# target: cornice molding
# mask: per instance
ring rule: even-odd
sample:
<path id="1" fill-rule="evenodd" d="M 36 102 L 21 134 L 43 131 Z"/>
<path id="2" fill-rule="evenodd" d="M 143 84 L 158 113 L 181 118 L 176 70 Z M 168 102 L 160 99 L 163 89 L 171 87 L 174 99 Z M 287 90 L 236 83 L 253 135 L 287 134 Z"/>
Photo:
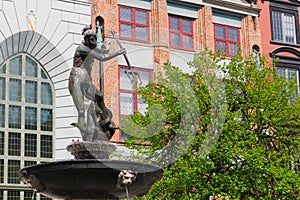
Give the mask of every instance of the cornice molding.
<path id="1" fill-rule="evenodd" d="M 276 3 L 288 5 L 293 6 L 300 6 L 300 1 L 296 0 L 290 0 L 289 2 L 281 0 L 273 0 L 269 2 L 272 3 Z"/>
<path id="2" fill-rule="evenodd" d="M 259 15 L 261 9 L 258 8 L 257 5 L 256 5 L 249 3 L 245 3 L 241 4 L 227 1 L 221 0 L 203 0 L 203 3 L 209 3 L 209 4 L 221 6 L 230 8 L 232 9 L 241 10 L 245 12 L 254 13 L 258 15 Z"/>

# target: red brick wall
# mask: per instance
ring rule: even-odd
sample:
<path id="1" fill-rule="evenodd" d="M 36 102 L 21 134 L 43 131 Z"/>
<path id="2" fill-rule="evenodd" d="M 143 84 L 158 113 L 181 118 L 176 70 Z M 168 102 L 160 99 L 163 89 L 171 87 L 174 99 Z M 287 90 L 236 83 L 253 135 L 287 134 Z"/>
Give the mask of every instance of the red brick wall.
<path id="1" fill-rule="evenodd" d="M 260 48 L 261 50 L 261 34 L 260 29 L 259 22 L 257 17 L 247 16 L 242 19 L 241 38 L 241 46 L 242 54 L 245 58 L 246 57 L 252 54 L 252 48 L 254 45 L 258 45 Z"/>
<path id="2" fill-rule="evenodd" d="M 151 26 L 150 30 L 151 34 L 150 42 L 153 47 L 153 62 L 154 74 L 162 71 L 162 64 L 169 61 L 170 57 L 169 36 L 168 26 L 167 0 L 151 0 L 151 9 L 150 14 L 151 18 L 150 22 Z M 111 51 L 116 51 L 118 48 L 114 40 L 111 39 L 110 30 L 118 31 L 118 0 L 92 0 L 93 5 L 92 10 L 92 24 L 95 29 L 95 20 L 97 16 L 101 16 L 104 20 L 104 31 L 106 40 L 111 40 Z M 205 6 L 198 9 L 198 19 L 195 20 L 194 27 L 194 40 L 195 52 L 200 51 L 206 48 L 214 50 L 214 36 L 212 18 L 212 8 L 208 6 Z M 113 120 L 114 122 L 119 123 L 119 114 L 118 77 L 118 60 L 117 58 L 104 63 L 105 74 L 104 79 L 105 102 L 108 108 L 112 110 L 114 115 Z M 253 21 L 252 17 L 245 17 L 242 22 L 241 41 L 244 56 L 251 54 L 253 45 L 256 44 L 260 47 L 260 34 L 258 20 Z M 93 80 L 96 85 L 100 86 L 99 63 L 96 63 L 93 72 Z M 113 140 L 119 140 L 120 136 L 118 132 L 113 138 Z"/>

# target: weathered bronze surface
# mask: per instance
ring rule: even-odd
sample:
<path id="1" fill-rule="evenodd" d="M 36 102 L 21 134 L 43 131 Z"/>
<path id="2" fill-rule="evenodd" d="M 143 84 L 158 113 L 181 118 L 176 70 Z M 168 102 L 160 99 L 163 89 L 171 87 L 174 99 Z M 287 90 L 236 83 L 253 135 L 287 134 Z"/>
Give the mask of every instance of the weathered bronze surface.
<path id="1" fill-rule="evenodd" d="M 101 62 L 109 60 L 117 56 L 125 53 L 125 49 L 123 48 L 116 52 L 112 53 L 106 53 L 102 50 L 97 48 L 97 39 L 96 34 L 89 25 L 88 27 L 84 28 L 82 33 L 84 38 L 84 42 L 78 46 L 74 54 L 73 65 L 69 78 L 69 90 L 72 97 L 78 113 L 78 121 L 71 124 L 80 130 L 84 141 L 91 141 L 104 140 L 108 141 L 114 133 L 116 128 L 112 121 L 112 112 L 105 106 L 103 93 L 98 90 L 96 86 L 92 84 L 91 73 L 94 60 L 95 58 Z M 86 115 L 85 103 L 84 100 L 85 98 L 91 101 Z"/>
<path id="2" fill-rule="evenodd" d="M 81 132 L 83 141 L 74 142 L 67 146 L 67 150 L 74 156 L 75 160 L 62 161 L 33 165 L 19 170 L 19 176 L 22 181 L 44 195 L 52 198 L 67 199 L 118 199 L 128 197 L 140 196 L 146 194 L 155 181 L 162 177 L 163 169 L 157 166 L 138 162 L 115 160 L 108 160 L 111 154 L 116 150 L 117 146 L 109 141 L 116 129 L 112 121 L 112 112 L 104 105 L 103 93 L 98 90 L 92 83 L 91 76 L 91 70 L 94 59 L 105 61 L 120 55 L 125 54 L 125 49 L 122 48 L 118 51 L 114 53 L 106 53 L 108 48 L 97 49 L 97 40 L 95 32 L 90 27 L 86 27 L 83 31 L 84 41 L 76 50 L 74 57 L 74 64 L 69 79 L 69 89 L 78 112 L 78 121 L 71 124 L 78 128 Z M 85 113 L 85 98 L 91 101 Z"/>
<path id="3" fill-rule="evenodd" d="M 102 159 L 103 160 L 90 159 L 92 160 L 76 160 L 55 162 L 36 165 L 24 168 L 18 172 L 22 181 L 30 185 L 42 194 L 53 198 L 66 199 L 119 199 L 127 197 L 125 189 L 120 189 L 117 185 L 118 179 L 121 169 L 126 169 L 135 172 L 137 175 L 136 180 L 131 183 L 128 187 L 128 191 L 129 197 L 137 196 L 141 196 L 147 193 L 154 182 L 162 177 L 162 169 L 156 166 L 130 161 L 122 161 Z"/>

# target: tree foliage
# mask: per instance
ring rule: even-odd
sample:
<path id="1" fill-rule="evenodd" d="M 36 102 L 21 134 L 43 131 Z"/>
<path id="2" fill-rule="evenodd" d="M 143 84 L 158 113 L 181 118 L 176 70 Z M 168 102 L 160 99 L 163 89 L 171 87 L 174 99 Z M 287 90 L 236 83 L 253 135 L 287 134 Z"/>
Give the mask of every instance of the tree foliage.
<path id="1" fill-rule="evenodd" d="M 167 62 L 164 66 L 165 74 L 158 77 L 146 87 L 139 89 L 139 94 L 147 100 L 149 106 L 160 105 L 165 114 L 165 120 L 159 129 L 155 129 L 156 134 L 137 140 L 149 143 L 151 148 L 147 148 L 148 155 L 158 157 L 154 152 L 170 144 L 178 134 L 187 137 L 188 131 L 180 131 L 182 121 L 191 120 L 196 124 L 193 142 L 174 163 L 168 163 L 164 170 L 164 177 L 155 184 L 146 199 L 213 199 L 218 197 L 225 199 L 297 199 L 300 191 L 299 160 L 300 104 L 299 97 L 291 98 L 297 91 L 295 81 L 285 81 L 283 77 L 278 77 L 274 68 L 271 64 L 263 60 L 258 65 L 252 57 L 244 59 L 239 55 L 232 57 L 229 62 L 217 54 L 203 52 L 196 55 L 190 66 L 195 70 L 191 76 L 182 72 L 176 67 Z M 170 77 L 175 75 L 179 78 L 178 74 L 186 80 L 192 79 L 190 86 L 193 91 L 193 98 L 196 98 L 198 115 L 196 121 L 195 116 L 186 119 L 182 119 L 183 108 L 179 101 L 178 94 L 171 88 L 176 86 Z M 224 88 L 224 97 L 222 101 L 226 106 L 226 119 L 212 122 L 218 114 L 213 108 L 213 102 Z M 146 126 L 155 115 L 137 113 L 131 117 L 135 123 L 141 126 Z M 219 132 L 210 133 L 211 135 L 216 134 L 215 138 L 219 139 L 214 143 L 208 143 L 206 150 L 202 147 L 212 126 L 222 128 Z M 217 87 L 213 79 L 204 78 L 204 74 L 213 72 L 214 76 L 217 70 L 221 75 L 217 78 L 225 87 Z M 126 142 L 137 142 L 136 138 L 133 137 Z M 183 103 L 188 105 L 188 97 Z"/>

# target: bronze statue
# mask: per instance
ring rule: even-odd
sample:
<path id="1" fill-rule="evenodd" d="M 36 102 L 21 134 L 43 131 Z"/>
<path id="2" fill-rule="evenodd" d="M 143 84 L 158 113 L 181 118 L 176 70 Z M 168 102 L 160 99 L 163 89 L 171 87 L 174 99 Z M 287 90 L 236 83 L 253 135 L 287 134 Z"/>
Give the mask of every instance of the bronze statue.
<path id="1" fill-rule="evenodd" d="M 115 131 L 115 126 L 111 120 L 112 116 L 112 112 L 106 107 L 104 102 L 103 93 L 98 90 L 95 85 L 93 85 L 91 77 L 91 72 L 94 59 L 96 59 L 101 62 L 106 61 L 120 55 L 125 54 L 125 49 L 123 48 L 116 52 L 112 53 L 106 53 L 97 48 L 97 40 L 96 33 L 92 30 L 91 26 L 86 26 L 82 32 L 84 39 L 83 43 L 77 47 L 74 57 L 73 66 L 69 78 L 69 90 L 72 97 L 78 113 L 78 122 L 70 124 L 79 129 L 84 140 L 90 141 L 103 140 L 109 140 Z M 92 101 L 88 109 L 87 114 L 85 114 L 85 108 L 84 99 L 86 98 Z"/>

